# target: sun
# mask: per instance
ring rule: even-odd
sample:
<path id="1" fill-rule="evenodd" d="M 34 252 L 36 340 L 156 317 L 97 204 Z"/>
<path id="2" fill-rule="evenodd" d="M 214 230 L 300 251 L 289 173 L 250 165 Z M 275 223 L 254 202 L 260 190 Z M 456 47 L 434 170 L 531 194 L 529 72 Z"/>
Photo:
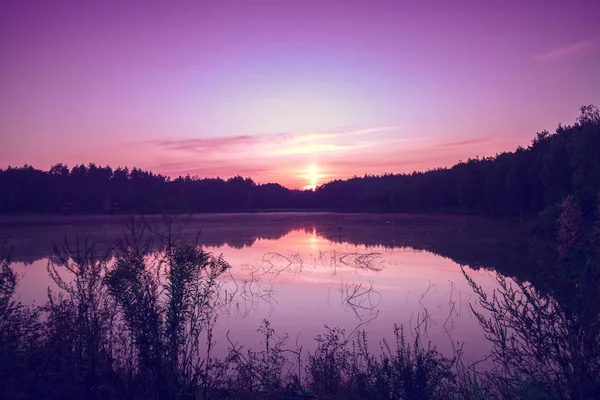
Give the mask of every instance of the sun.
<path id="1" fill-rule="evenodd" d="M 307 179 L 308 183 L 304 188 L 310 190 L 315 190 L 318 184 L 319 178 L 320 177 L 319 170 L 317 165 L 311 162 L 305 171 L 305 175 L 303 176 Z"/>

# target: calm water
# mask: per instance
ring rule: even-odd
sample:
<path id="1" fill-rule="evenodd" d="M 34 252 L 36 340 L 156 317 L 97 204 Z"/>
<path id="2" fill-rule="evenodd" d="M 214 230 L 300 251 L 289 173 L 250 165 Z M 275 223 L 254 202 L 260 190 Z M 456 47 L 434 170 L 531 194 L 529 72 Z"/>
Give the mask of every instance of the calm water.
<path id="1" fill-rule="evenodd" d="M 229 330 L 231 339 L 248 347 L 259 348 L 262 337 L 256 332 L 263 319 L 268 319 L 279 334 L 288 333 L 288 346 L 301 345 L 308 349 L 316 347 L 314 337 L 325 331 L 324 325 L 343 327 L 348 333 L 359 327 L 368 331 L 372 348 L 377 349 L 377 342 L 383 338 L 391 338 L 394 323 L 403 324 L 411 336 L 418 327 L 423 336 L 448 355 L 452 355 L 452 342 L 464 342 L 467 362 L 483 359 L 490 347 L 469 307 L 479 308 L 476 299 L 463 274 L 461 267 L 490 293 L 495 287 L 494 270 L 507 275 L 519 268 L 521 231 L 514 225 L 477 218 L 453 217 L 316 213 L 262 213 L 258 214 L 223 214 L 193 217 L 183 230 L 181 235 L 191 237 L 200 230 L 200 240 L 207 251 L 222 255 L 233 267 L 224 278 L 224 288 L 232 300 L 220 314 L 215 330 L 216 354 L 223 355 L 228 345 L 225 334 Z M 99 251 L 123 232 L 121 217 L 31 217 L 1 221 L 13 247 L 13 266 L 21 276 L 18 292 L 21 301 L 28 304 L 45 302 L 47 289 L 53 285 L 45 270 L 54 245 L 84 237 L 97 243 Z M 160 224 L 159 217 L 149 217 L 150 223 Z"/>

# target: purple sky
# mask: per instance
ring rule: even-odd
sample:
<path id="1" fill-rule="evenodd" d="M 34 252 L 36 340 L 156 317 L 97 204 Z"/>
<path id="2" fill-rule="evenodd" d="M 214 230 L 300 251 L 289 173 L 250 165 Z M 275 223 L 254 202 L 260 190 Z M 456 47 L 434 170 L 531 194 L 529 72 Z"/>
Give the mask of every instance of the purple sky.
<path id="1" fill-rule="evenodd" d="M 274 181 L 296 188 L 322 183 L 326 180 L 370 173 L 405 172 L 449 165 L 473 155 L 486 156 L 527 144 L 538 130 L 554 130 L 559 122 L 572 123 L 581 104 L 600 104 L 600 1 L 348 1 L 162 1 L 1 1 L 0 6 L 0 167 L 28 164 L 45 169 L 57 162 L 135 166 L 170 175 L 229 176 L 241 174 L 262 183 Z"/>

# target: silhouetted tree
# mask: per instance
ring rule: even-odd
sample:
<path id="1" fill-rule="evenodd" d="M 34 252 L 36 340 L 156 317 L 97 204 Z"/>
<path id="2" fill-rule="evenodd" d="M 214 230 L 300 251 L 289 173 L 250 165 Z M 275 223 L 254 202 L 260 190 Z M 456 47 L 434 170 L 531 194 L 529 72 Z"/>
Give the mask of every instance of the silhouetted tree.
<path id="1" fill-rule="evenodd" d="M 538 132 L 528 147 L 486 158 L 471 158 L 450 168 L 438 168 L 430 171 L 399 174 L 367 175 L 329 182 L 312 191 L 290 190 L 278 184 L 257 184 L 249 178 L 237 176 L 228 179 L 185 176 L 174 179 L 137 168 L 118 168 L 114 170 L 108 166 L 76 165 L 70 169 L 62 164 L 53 165 L 49 171 L 42 171 L 27 165 L 17 168 L 0 169 L 0 213 L 51 213 L 66 212 L 89 213 L 122 213 L 207 212 L 240 211 L 267 209 L 323 209 L 344 211 L 470 213 L 525 218 L 535 217 L 542 211 L 556 215 L 559 202 L 566 196 L 572 194 L 580 201 L 584 215 L 589 215 L 594 209 L 600 188 L 600 113 L 596 106 L 582 106 L 580 115 L 572 126 L 559 125 L 555 133 Z"/>

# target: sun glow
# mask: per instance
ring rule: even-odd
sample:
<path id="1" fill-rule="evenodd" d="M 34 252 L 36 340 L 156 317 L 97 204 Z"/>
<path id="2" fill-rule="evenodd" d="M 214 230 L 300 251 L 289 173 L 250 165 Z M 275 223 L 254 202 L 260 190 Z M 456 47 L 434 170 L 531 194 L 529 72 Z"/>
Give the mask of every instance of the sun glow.
<path id="1" fill-rule="evenodd" d="M 309 242 L 310 246 L 313 251 L 316 251 L 318 247 L 317 242 L 318 237 L 317 239 L 316 228 L 315 230 L 314 226 L 311 234 L 309 237 Z"/>
<path id="2" fill-rule="evenodd" d="M 310 190 L 315 190 L 319 182 L 318 182 L 320 177 L 319 170 L 317 165 L 313 163 L 309 165 L 307 169 L 306 168 L 304 177 L 307 179 L 308 183 L 304 188 Z"/>

